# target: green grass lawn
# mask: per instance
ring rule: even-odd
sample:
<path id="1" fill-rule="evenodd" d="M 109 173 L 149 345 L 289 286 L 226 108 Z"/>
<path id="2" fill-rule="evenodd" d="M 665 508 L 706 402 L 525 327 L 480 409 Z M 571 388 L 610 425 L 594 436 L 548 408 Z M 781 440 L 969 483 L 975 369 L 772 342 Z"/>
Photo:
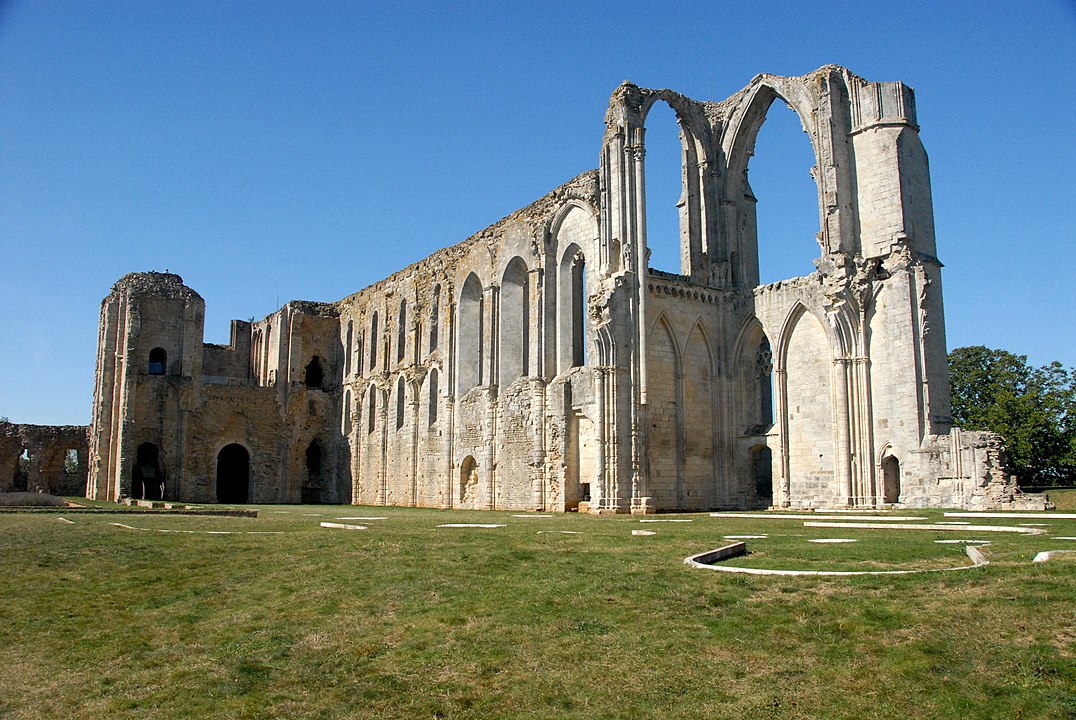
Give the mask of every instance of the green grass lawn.
<path id="1" fill-rule="evenodd" d="M 638 518 L 569 515 L 517 518 L 508 513 L 338 506 L 263 506 L 259 518 L 94 515 L 22 514 L 0 514 L 0 718 L 1027 718 L 1076 718 L 1076 554 L 1039 564 L 1030 561 L 1039 550 L 1075 549 L 1076 520 L 993 520 L 990 524 L 1049 523 L 1046 536 L 807 528 L 799 521 L 660 514 L 647 519 L 692 519 L 690 523 L 641 523 Z M 742 576 L 686 567 L 683 557 L 726 544 L 729 534 L 765 534 L 768 538 L 746 541 L 752 554 L 729 563 L 771 568 L 852 570 L 955 567 L 969 564 L 961 545 L 934 543 L 939 539 L 988 539 L 989 567 L 956 572 L 840 578 Z M 362 531 L 321 529 L 318 522 L 352 516 L 385 516 Z M 504 523 L 493 529 L 436 527 L 449 522 Z M 856 538 L 855 544 L 818 545 L 808 538 Z M 904 513 L 944 521 L 938 511 Z"/>

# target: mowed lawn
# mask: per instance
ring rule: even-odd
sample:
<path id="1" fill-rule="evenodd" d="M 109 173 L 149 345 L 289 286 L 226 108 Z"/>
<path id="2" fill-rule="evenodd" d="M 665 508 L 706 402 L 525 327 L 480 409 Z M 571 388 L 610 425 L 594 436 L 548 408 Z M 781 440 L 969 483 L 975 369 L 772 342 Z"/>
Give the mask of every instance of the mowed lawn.
<path id="1" fill-rule="evenodd" d="M 516 517 L 511 513 L 340 506 L 261 506 L 258 519 L 158 515 L 0 514 L 0 718 L 1076 718 L 1076 553 L 1032 564 L 1037 551 L 1075 548 L 1076 521 L 1011 519 L 988 524 L 1046 523 L 1044 535 L 808 528 L 799 520 L 713 518 L 707 514 L 616 517 L 568 515 Z M 970 564 L 961 544 L 936 544 L 939 539 L 986 539 L 989 567 L 914 575 L 835 578 L 734 575 L 685 566 L 684 557 L 728 543 L 724 535 L 767 535 L 747 542 L 752 554 L 729 563 L 774 568 L 855 570 L 959 567 Z M 366 525 L 368 530 L 323 529 L 321 520 Z M 497 523 L 498 528 L 442 528 L 444 523 Z M 893 513 L 949 521 L 938 511 Z M 856 539 L 854 544 L 812 544 L 820 538 Z M 383 520 L 336 520 L 359 515 Z"/>

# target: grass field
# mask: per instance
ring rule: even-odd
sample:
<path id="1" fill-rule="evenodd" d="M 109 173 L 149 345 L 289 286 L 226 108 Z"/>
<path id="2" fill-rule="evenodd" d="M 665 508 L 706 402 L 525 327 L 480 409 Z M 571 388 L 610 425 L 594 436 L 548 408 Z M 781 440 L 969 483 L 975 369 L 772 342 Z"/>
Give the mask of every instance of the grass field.
<path id="1" fill-rule="evenodd" d="M 1045 535 L 808 528 L 799 521 L 660 514 L 652 524 L 629 517 L 516 517 L 509 513 L 321 506 L 264 506 L 258 519 L 154 515 L 0 514 L 0 718 L 1076 718 L 1076 553 L 1039 564 L 1030 561 L 1039 550 L 1075 549 L 1076 520 L 990 520 L 990 524 L 1047 523 Z M 852 570 L 956 567 L 969 564 L 961 545 L 935 543 L 940 539 L 988 539 L 989 567 L 955 572 L 840 578 L 742 576 L 686 567 L 683 557 L 726 544 L 729 534 L 767 535 L 747 542 L 751 554 L 730 563 L 771 568 Z M 322 529 L 318 522 L 357 516 L 386 517 L 382 520 L 340 520 L 369 526 L 361 531 Z M 504 523 L 498 528 L 440 528 L 441 523 Z M 808 544 L 811 538 L 850 538 L 856 544 Z M 905 513 L 945 521 L 940 511 Z"/>

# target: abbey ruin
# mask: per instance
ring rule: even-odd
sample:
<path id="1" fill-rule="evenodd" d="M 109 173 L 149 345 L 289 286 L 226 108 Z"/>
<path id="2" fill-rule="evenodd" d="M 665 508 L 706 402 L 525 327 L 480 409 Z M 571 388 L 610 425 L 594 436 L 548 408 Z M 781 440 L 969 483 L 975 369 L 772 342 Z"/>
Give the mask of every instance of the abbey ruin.
<path id="1" fill-rule="evenodd" d="M 228 346 L 203 343 L 204 301 L 176 275 L 150 272 L 120 278 L 102 304 L 86 494 L 101 499 L 137 498 L 230 503 L 350 502 L 360 504 L 613 513 L 726 508 L 944 506 L 984 509 L 1024 502 L 1004 467 L 997 435 L 950 428 L 944 318 L 927 157 L 919 138 L 913 91 L 899 82 L 869 82 L 840 67 L 828 66 L 802 77 L 760 76 L 723 102 L 698 102 L 674 92 L 621 84 L 610 98 L 598 169 L 588 171 L 473 236 L 335 303 L 290 302 L 258 322 L 233 321 Z M 796 111 L 814 149 L 819 215 L 817 270 L 808 275 L 760 286 L 755 207 L 747 170 L 757 133 L 775 99 Z M 661 101 L 677 115 L 682 145 L 679 275 L 649 270 L 644 178 L 646 113 Z"/>

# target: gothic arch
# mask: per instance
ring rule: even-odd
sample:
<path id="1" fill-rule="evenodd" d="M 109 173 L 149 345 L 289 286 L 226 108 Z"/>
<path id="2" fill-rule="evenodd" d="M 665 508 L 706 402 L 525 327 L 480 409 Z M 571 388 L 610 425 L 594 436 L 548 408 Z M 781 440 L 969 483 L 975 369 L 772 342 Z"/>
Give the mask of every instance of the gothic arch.
<path id="1" fill-rule="evenodd" d="M 759 132 L 776 100 L 784 102 L 795 112 L 810 144 L 813 160 L 811 172 L 815 188 L 816 216 L 816 234 L 820 247 L 813 248 L 812 256 L 825 258 L 835 249 L 829 234 L 825 194 L 836 189 L 827 186 L 835 182 L 836 175 L 824 166 L 822 143 L 817 126 L 817 99 L 807 95 L 801 84 L 786 82 L 785 78 L 762 76 L 745 91 L 739 106 L 730 119 L 723 138 L 723 150 L 727 168 L 723 180 L 722 197 L 727 200 L 724 218 L 732 280 L 737 286 L 756 286 L 759 282 L 760 258 L 756 201 L 748 176 L 748 170 Z"/>
<path id="2" fill-rule="evenodd" d="M 549 224 L 548 235 L 552 245 L 551 249 L 555 251 L 558 257 L 562 254 L 559 252 L 560 234 L 567 218 L 575 211 L 582 211 L 589 227 L 592 232 L 588 233 L 596 243 L 599 236 L 599 229 L 598 225 L 599 211 L 591 204 L 579 198 L 569 198 L 558 207 Z"/>
<path id="3" fill-rule="evenodd" d="M 456 324 L 457 346 L 457 395 L 461 396 L 473 388 L 484 383 L 483 368 L 486 352 L 484 345 L 485 325 L 485 312 L 484 289 L 477 275 L 472 272 L 466 278 L 460 291 L 457 314 L 458 320 Z"/>
<path id="4" fill-rule="evenodd" d="M 710 127 L 704 116 L 699 112 L 697 103 L 676 92 L 666 89 L 647 92 L 640 106 L 640 120 L 644 127 L 650 109 L 659 101 L 665 102 L 676 114 L 678 125 L 683 132 L 682 149 L 690 149 L 695 155 L 695 162 L 708 163 L 712 160 L 709 146 L 711 139 Z"/>
<path id="5" fill-rule="evenodd" d="M 555 320 L 556 334 L 557 372 L 562 373 L 572 368 L 584 365 L 588 336 L 587 298 L 588 286 L 588 276 L 592 271 L 588 266 L 586 253 L 577 243 L 573 242 L 564 247 L 559 256 L 556 273 L 556 313 Z"/>
<path id="6" fill-rule="evenodd" d="M 735 374 L 739 372 L 744 358 L 753 351 L 753 347 L 757 345 L 760 336 L 766 337 L 772 348 L 773 343 L 758 317 L 753 315 L 747 317 L 741 325 L 736 335 L 729 364 L 731 372 Z"/>
<path id="7" fill-rule="evenodd" d="M 712 377 L 716 377 L 719 372 L 719 364 L 718 356 L 711 341 L 703 318 L 700 316 L 695 320 L 687 334 L 687 340 L 685 343 L 685 355 L 690 348 L 691 339 L 697 329 L 702 338 L 707 353 L 708 361 L 708 371 Z"/>
<path id="8" fill-rule="evenodd" d="M 530 326 L 530 287 L 528 266 L 518 254 L 507 262 L 501 277 L 499 309 L 499 319 L 497 330 L 498 385 L 505 388 L 520 377 L 530 374 L 529 361 L 531 339 Z"/>
<path id="9" fill-rule="evenodd" d="M 677 379 L 679 384 L 678 399 L 680 404 L 679 443 L 683 445 L 682 490 L 679 494 L 684 506 L 698 508 L 716 504 L 717 490 L 714 481 L 717 475 L 718 441 L 716 431 L 718 427 L 716 385 L 714 381 L 717 371 L 714 354 L 704 324 L 700 317 L 688 332 L 684 347 L 681 370 Z"/>
<path id="10" fill-rule="evenodd" d="M 735 385 L 733 402 L 737 420 L 742 426 L 739 430 L 757 435 L 767 432 L 777 422 L 776 403 L 777 388 L 774 375 L 773 344 L 759 320 L 752 316 L 741 328 L 734 345 L 731 376 Z M 768 367 L 760 364 L 766 361 L 760 356 L 768 348 Z"/>
<path id="11" fill-rule="evenodd" d="M 779 374 L 778 389 L 779 421 L 782 429 L 782 454 L 786 469 L 782 474 L 788 484 L 787 497 L 794 505 L 825 497 L 840 497 L 844 491 L 837 487 L 837 480 L 843 480 L 842 461 L 838 460 L 838 413 L 846 412 L 846 401 L 843 397 L 843 379 L 834 378 L 834 347 L 830 326 L 798 301 L 789 315 L 783 330 L 776 364 Z"/>
<path id="12" fill-rule="evenodd" d="M 792 332 L 804 313 L 810 314 L 818 322 L 826 336 L 829 348 L 830 359 L 833 359 L 835 350 L 843 353 L 843 348 L 837 337 L 833 327 L 825 318 L 826 314 L 810 307 L 801 300 L 797 300 L 786 314 L 777 338 L 777 344 L 774 348 L 771 340 L 771 346 L 774 350 L 774 364 L 777 369 L 787 369 L 787 351 Z"/>
<path id="13" fill-rule="evenodd" d="M 658 329 L 663 327 L 668 334 L 671 345 L 675 352 L 677 368 L 679 368 L 682 361 L 683 351 L 672 325 L 665 313 L 662 311 L 651 325 L 647 333 L 648 347 L 652 342 Z"/>
<path id="14" fill-rule="evenodd" d="M 648 449 L 656 450 L 646 454 L 648 489 L 658 508 L 667 509 L 680 507 L 683 497 L 685 460 L 683 439 L 684 431 L 682 373 L 683 351 L 667 318 L 663 312 L 654 322 L 648 336 L 646 352 L 648 357 L 647 432 Z"/>
<path id="15" fill-rule="evenodd" d="M 722 145 L 727 164 L 726 182 L 730 183 L 729 196 L 738 189 L 753 152 L 758 133 L 766 118 L 774 101 L 779 99 L 787 104 L 797 115 L 814 151 L 816 167 L 821 167 L 817 128 L 814 118 L 817 103 L 811 98 L 806 97 L 791 86 L 783 88 L 779 87 L 781 78 L 769 78 L 762 75 L 757 83 L 747 90 L 739 109 L 732 117 L 725 132 Z"/>

